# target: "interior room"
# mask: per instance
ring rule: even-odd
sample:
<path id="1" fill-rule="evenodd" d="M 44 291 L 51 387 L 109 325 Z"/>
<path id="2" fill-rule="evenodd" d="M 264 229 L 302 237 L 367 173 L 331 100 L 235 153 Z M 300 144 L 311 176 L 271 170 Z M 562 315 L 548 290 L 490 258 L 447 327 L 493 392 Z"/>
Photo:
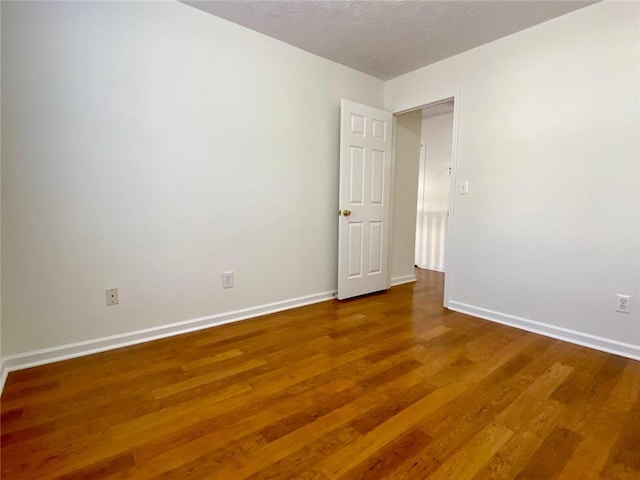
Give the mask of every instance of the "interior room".
<path id="1" fill-rule="evenodd" d="M 363 1 L 4 1 L 0 2 L 1 110 L 0 475 L 4 479 L 239 478 L 393 479 L 640 478 L 640 3 L 633 1 Z"/>

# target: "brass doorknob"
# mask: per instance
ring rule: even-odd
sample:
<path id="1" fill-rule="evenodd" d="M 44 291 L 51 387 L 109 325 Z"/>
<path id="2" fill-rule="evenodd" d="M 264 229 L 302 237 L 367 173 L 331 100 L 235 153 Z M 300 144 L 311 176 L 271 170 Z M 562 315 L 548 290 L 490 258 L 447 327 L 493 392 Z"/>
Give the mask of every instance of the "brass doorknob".
<path id="1" fill-rule="evenodd" d="M 350 216 L 351 215 L 351 211 L 346 209 L 342 211 L 342 215 L 346 217 Z"/>

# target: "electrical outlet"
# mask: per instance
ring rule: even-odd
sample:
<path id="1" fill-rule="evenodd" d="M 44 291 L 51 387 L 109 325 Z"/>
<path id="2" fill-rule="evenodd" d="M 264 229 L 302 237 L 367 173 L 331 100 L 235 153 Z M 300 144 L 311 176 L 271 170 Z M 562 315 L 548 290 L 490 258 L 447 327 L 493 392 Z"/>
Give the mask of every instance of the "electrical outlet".
<path id="1" fill-rule="evenodd" d="M 105 290 L 106 298 L 106 306 L 115 305 L 119 303 L 118 290 L 117 288 L 110 288 Z"/>
<path id="2" fill-rule="evenodd" d="M 234 286 L 234 274 L 233 270 L 228 272 L 223 272 L 222 275 L 222 285 L 223 289 L 233 288 Z"/>
<path id="3" fill-rule="evenodd" d="M 621 294 L 617 294 L 616 305 L 615 311 L 621 313 L 629 314 L 631 310 L 631 303 L 630 305 L 631 296 Z"/>

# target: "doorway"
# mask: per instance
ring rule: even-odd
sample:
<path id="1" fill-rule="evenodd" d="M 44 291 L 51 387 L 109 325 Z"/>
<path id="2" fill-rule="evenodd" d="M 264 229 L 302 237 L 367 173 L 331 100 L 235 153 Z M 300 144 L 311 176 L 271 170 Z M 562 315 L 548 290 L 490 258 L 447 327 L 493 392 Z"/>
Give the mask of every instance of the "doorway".
<path id="1" fill-rule="evenodd" d="M 453 119 L 454 99 L 422 108 L 422 122 L 418 182 L 415 249 L 415 264 L 417 268 L 445 272 L 445 258 L 447 231 L 449 218 L 452 170 Z"/>
<path id="2" fill-rule="evenodd" d="M 429 228 L 429 222 L 425 217 L 424 199 L 428 196 L 428 186 L 423 185 L 418 196 L 419 177 L 429 173 L 427 165 L 429 147 L 427 138 L 421 142 L 422 132 L 420 128 L 416 145 L 415 156 L 409 159 L 396 158 L 395 170 L 409 162 L 414 162 L 415 168 L 410 179 L 406 177 L 404 182 L 394 182 L 393 207 L 393 239 L 400 235 L 411 242 L 411 250 L 406 252 L 408 259 L 403 258 L 402 265 L 411 270 L 411 280 L 408 275 L 403 283 L 417 280 L 420 271 L 415 268 L 417 263 L 434 269 L 441 270 L 444 275 L 444 286 L 443 305 L 448 308 L 454 276 L 451 267 L 453 255 L 453 227 L 456 207 L 457 179 L 457 147 L 459 130 L 460 90 L 453 88 L 445 92 L 435 93 L 432 100 L 425 103 L 394 112 L 395 119 L 410 112 L 416 112 L 422 121 L 422 110 L 428 110 L 425 116 L 438 117 L 437 113 L 450 116 L 452 123 L 446 143 L 450 146 L 448 162 L 438 175 L 447 176 L 448 185 L 448 206 L 428 207 L 429 211 L 434 208 L 444 212 L 445 221 L 440 224 L 440 251 L 435 255 L 436 244 L 432 242 L 424 245 L 424 241 L 429 239 L 429 233 L 425 233 L 425 228 Z M 429 262 L 416 261 L 416 254 L 420 248 L 438 259 L 440 255 L 444 260 Z M 411 220 L 410 224 L 398 224 L 397 218 L 406 216 L 410 211 Z M 397 201 L 409 196 L 411 190 L 413 201 L 409 203 Z M 418 214 L 418 203 L 421 198 L 423 203 Z M 425 150 L 420 150 L 420 142 L 425 144 Z M 421 158 L 425 162 L 421 171 L 420 166 Z M 436 232 L 433 227 L 428 232 Z M 426 127 L 424 137 L 428 136 Z M 396 155 L 398 150 L 396 145 Z M 399 189 L 402 193 L 398 194 Z"/>

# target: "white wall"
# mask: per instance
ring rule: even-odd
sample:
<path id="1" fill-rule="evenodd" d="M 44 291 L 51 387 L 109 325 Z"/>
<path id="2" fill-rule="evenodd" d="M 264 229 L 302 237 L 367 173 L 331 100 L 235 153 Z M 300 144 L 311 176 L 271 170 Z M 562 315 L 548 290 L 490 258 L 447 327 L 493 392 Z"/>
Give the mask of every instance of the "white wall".
<path id="1" fill-rule="evenodd" d="M 418 175 L 420 142 L 422 114 L 421 110 L 411 112 L 400 115 L 395 118 L 395 148 L 392 193 L 392 227 L 390 246 L 390 261 L 391 283 L 396 284 L 415 280 L 414 262 Z"/>
<path id="2" fill-rule="evenodd" d="M 451 280 L 451 306 L 503 321 L 640 356 L 640 172 L 639 115 L 640 3 L 601 2 L 390 81 L 386 84 L 386 108 L 397 112 L 448 96 L 452 88 L 460 88 L 457 179 L 470 181 L 470 194 L 455 197 Z M 614 313 L 615 294 L 633 294 L 632 315 Z"/>
<path id="3" fill-rule="evenodd" d="M 2 354 L 8 355 L 138 330 L 259 305 L 333 291 L 336 287 L 339 102 L 342 97 L 381 108 L 384 98 L 383 82 L 225 21 L 185 5 L 172 2 L 3 2 L 2 7 L 2 138 Z M 105 307 L 104 289 L 115 286 L 120 288 L 120 305 Z M 235 289 L 221 290 L 221 271 L 235 270 Z"/>
<path id="4" fill-rule="evenodd" d="M 2 359 L 2 302 L 1 273 L 0 276 L 0 394 L 4 385 L 4 367 Z M 1 187 L 2 183 L 2 136 L 0 133 L 0 200 L 2 197 Z M 2 10 L 0 7 L 0 52 L 2 52 L 2 31 L 1 24 L 2 26 L 1 14 Z M 2 235 L 1 206 L 2 201 L 0 204 L 0 252 L 2 251 L 1 242 Z M 2 270 L 2 258 L 0 253 L 0 273 Z M 1 65 L 0 61 L 0 85 L 2 84 Z M 2 131 L 1 112 L 0 108 L 0 132 Z M 0 106 L 2 103 L 2 93 L 0 87 Z"/>
<path id="5" fill-rule="evenodd" d="M 447 168 L 451 167 L 453 124 L 453 113 L 449 113 L 422 119 L 421 145 L 423 145 L 418 184 L 415 261 L 416 265 L 422 268 L 444 271 L 447 218 L 449 207 L 450 181 L 451 177 L 446 174 Z"/>

